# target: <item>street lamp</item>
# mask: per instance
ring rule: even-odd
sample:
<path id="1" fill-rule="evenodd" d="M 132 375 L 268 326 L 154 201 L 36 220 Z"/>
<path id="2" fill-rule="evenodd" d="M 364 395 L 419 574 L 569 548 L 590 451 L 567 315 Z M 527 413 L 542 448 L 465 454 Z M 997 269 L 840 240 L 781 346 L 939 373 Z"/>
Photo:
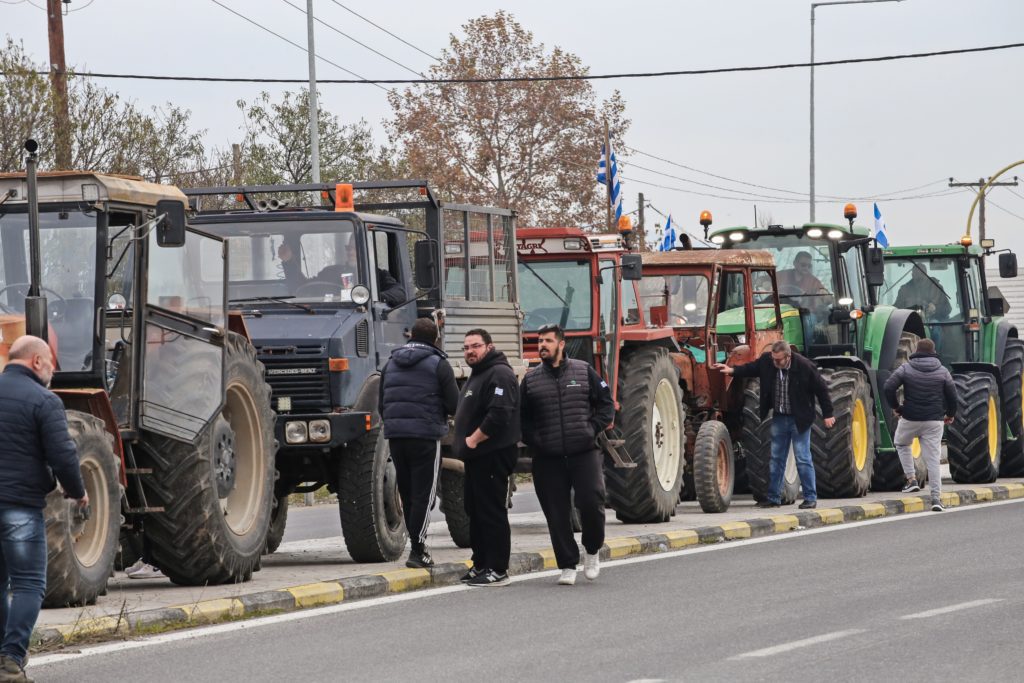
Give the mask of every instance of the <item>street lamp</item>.
<path id="1" fill-rule="evenodd" d="M 815 121 L 814 106 L 815 102 L 814 73 L 815 52 L 814 45 L 815 9 L 820 6 L 858 4 L 888 2 L 900 2 L 904 0 L 827 0 L 829 1 L 815 2 L 811 3 L 810 78 L 810 154 L 809 169 L 810 185 L 809 189 L 810 201 L 810 221 L 815 222 Z"/>

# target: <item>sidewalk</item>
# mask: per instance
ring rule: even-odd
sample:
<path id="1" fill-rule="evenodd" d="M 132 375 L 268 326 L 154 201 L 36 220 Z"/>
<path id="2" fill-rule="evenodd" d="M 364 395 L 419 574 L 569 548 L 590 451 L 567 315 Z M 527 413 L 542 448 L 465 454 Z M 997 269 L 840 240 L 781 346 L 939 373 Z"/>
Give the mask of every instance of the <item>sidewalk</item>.
<path id="1" fill-rule="evenodd" d="M 358 564 L 349 559 L 341 537 L 284 543 L 277 553 L 263 558 L 262 568 L 248 583 L 205 587 L 178 587 L 166 579 L 130 580 L 120 571 L 109 583 L 108 593 L 90 607 L 42 610 L 32 642 L 50 648 L 74 642 L 120 638 L 187 626 L 298 609 L 458 582 L 471 551 L 455 547 L 443 523 L 432 523 L 427 541 L 437 565 L 432 571 L 405 569 L 404 556 L 394 563 Z M 681 503 L 671 521 L 660 524 L 622 524 L 610 510 L 607 517 L 605 559 L 677 549 L 700 543 L 754 537 L 871 518 L 928 511 L 927 491 L 907 497 L 898 493 L 871 493 L 859 499 L 819 500 L 818 510 L 800 511 L 793 505 L 769 511 L 756 509 L 750 496 L 738 496 L 727 513 L 704 514 L 696 503 Z M 523 573 L 556 567 L 541 513 L 513 514 L 512 573 Z M 1024 479 L 1005 479 L 991 485 L 973 486 L 944 483 L 943 502 L 948 507 L 1024 497 Z"/>

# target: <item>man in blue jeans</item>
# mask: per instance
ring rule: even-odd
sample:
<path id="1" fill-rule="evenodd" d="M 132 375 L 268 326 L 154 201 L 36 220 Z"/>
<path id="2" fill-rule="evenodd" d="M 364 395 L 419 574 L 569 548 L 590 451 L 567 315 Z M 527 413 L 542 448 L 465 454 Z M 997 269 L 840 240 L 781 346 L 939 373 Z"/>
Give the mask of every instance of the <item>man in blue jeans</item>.
<path id="1" fill-rule="evenodd" d="M 787 341 L 776 341 L 770 350 L 753 362 L 735 367 L 719 364 L 713 366 L 724 374 L 739 378 L 760 378 L 760 415 L 763 420 L 772 410 L 772 440 L 769 473 L 770 484 L 766 499 L 756 505 L 765 508 L 779 507 L 787 457 L 792 444 L 805 500 L 798 506 L 802 509 L 816 508 L 816 491 L 815 474 L 810 449 L 810 429 L 815 419 L 815 398 L 820 405 L 825 426 L 831 429 L 835 423 L 828 388 L 815 365 L 803 356 L 793 354 Z"/>
<path id="2" fill-rule="evenodd" d="M 8 363 L 0 376 L 0 484 L 0 598 L 0 683 L 31 683 L 23 669 L 29 642 L 46 590 L 47 545 L 43 512 L 47 494 L 55 488 L 55 475 L 67 497 L 75 499 L 83 509 L 89 505 L 82 479 L 76 447 L 70 436 L 63 405 L 60 399 L 47 389 L 54 369 L 52 352 L 47 343 L 38 337 L 22 336 L 11 345 Z"/>

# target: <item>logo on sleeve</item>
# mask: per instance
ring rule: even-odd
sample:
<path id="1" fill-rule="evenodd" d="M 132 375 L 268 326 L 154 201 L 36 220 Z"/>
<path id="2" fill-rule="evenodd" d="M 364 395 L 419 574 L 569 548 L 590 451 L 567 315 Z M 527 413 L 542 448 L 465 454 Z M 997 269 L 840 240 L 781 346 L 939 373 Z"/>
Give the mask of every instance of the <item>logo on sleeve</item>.
<path id="1" fill-rule="evenodd" d="M 504 392 L 503 388 L 497 387 L 496 387 L 494 392 L 496 396 L 503 396 Z"/>

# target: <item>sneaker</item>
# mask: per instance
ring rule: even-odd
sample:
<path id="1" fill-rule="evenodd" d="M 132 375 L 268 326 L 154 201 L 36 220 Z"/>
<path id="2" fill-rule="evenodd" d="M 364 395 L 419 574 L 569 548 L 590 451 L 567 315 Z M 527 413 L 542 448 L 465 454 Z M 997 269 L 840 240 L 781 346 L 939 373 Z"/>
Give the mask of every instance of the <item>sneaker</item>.
<path id="1" fill-rule="evenodd" d="M 129 579 L 144 579 L 165 578 L 165 576 L 161 570 L 150 564 L 144 563 L 142 567 L 139 568 L 131 573 L 127 574 Z"/>
<path id="2" fill-rule="evenodd" d="M 561 574 L 557 584 L 571 586 L 575 584 L 577 575 L 577 570 L 574 568 L 561 569 Z"/>
<path id="3" fill-rule="evenodd" d="M 939 500 L 932 500 L 931 510 L 935 512 L 941 512 L 945 510 L 944 506 L 943 506 Z"/>
<path id="4" fill-rule="evenodd" d="M 18 665 L 16 661 L 9 657 L 5 656 L 0 656 L 0 683 L 33 683 L 33 679 L 29 678 L 25 673 L 23 667 Z"/>
<path id="5" fill-rule="evenodd" d="M 125 574 L 129 576 L 149 565 L 140 558 L 132 565 L 124 570 Z"/>
<path id="6" fill-rule="evenodd" d="M 510 584 L 510 579 L 507 572 L 499 573 L 493 570 L 488 569 L 480 572 L 477 576 L 468 581 L 466 584 L 472 587 L 496 587 L 505 586 Z"/>
<path id="7" fill-rule="evenodd" d="M 776 508 L 781 507 L 780 503 L 773 502 L 768 500 L 763 500 L 756 503 L 755 507 L 760 508 Z"/>
<path id="8" fill-rule="evenodd" d="M 460 583 L 467 583 L 485 571 L 474 566 L 473 565 L 460 579 Z"/>
<path id="9" fill-rule="evenodd" d="M 919 492 L 921 489 L 919 484 L 916 478 L 911 478 L 913 479 L 908 480 L 906 484 L 902 489 L 902 493 L 910 493 Z"/>
<path id="10" fill-rule="evenodd" d="M 588 553 L 584 553 L 584 575 L 586 579 L 591 580 L 598 578 L 600 572 L 599 559 L 599 554 L 596 553 L 592 555 Z"/>
<path id="11" fill-rule="evenodd" d="M 427 569 L 434 566 L 434 562 L 428 551 L 425 548 L 420 550 L 412 550 L 405 564 L 407 568 L 422 568 Z"/>
<path id="12" fill-rule="evenodd" d="M 809 501 L 805 500 L 797 507 L 800 509 L 816 509 L 816 501 Z"/>

